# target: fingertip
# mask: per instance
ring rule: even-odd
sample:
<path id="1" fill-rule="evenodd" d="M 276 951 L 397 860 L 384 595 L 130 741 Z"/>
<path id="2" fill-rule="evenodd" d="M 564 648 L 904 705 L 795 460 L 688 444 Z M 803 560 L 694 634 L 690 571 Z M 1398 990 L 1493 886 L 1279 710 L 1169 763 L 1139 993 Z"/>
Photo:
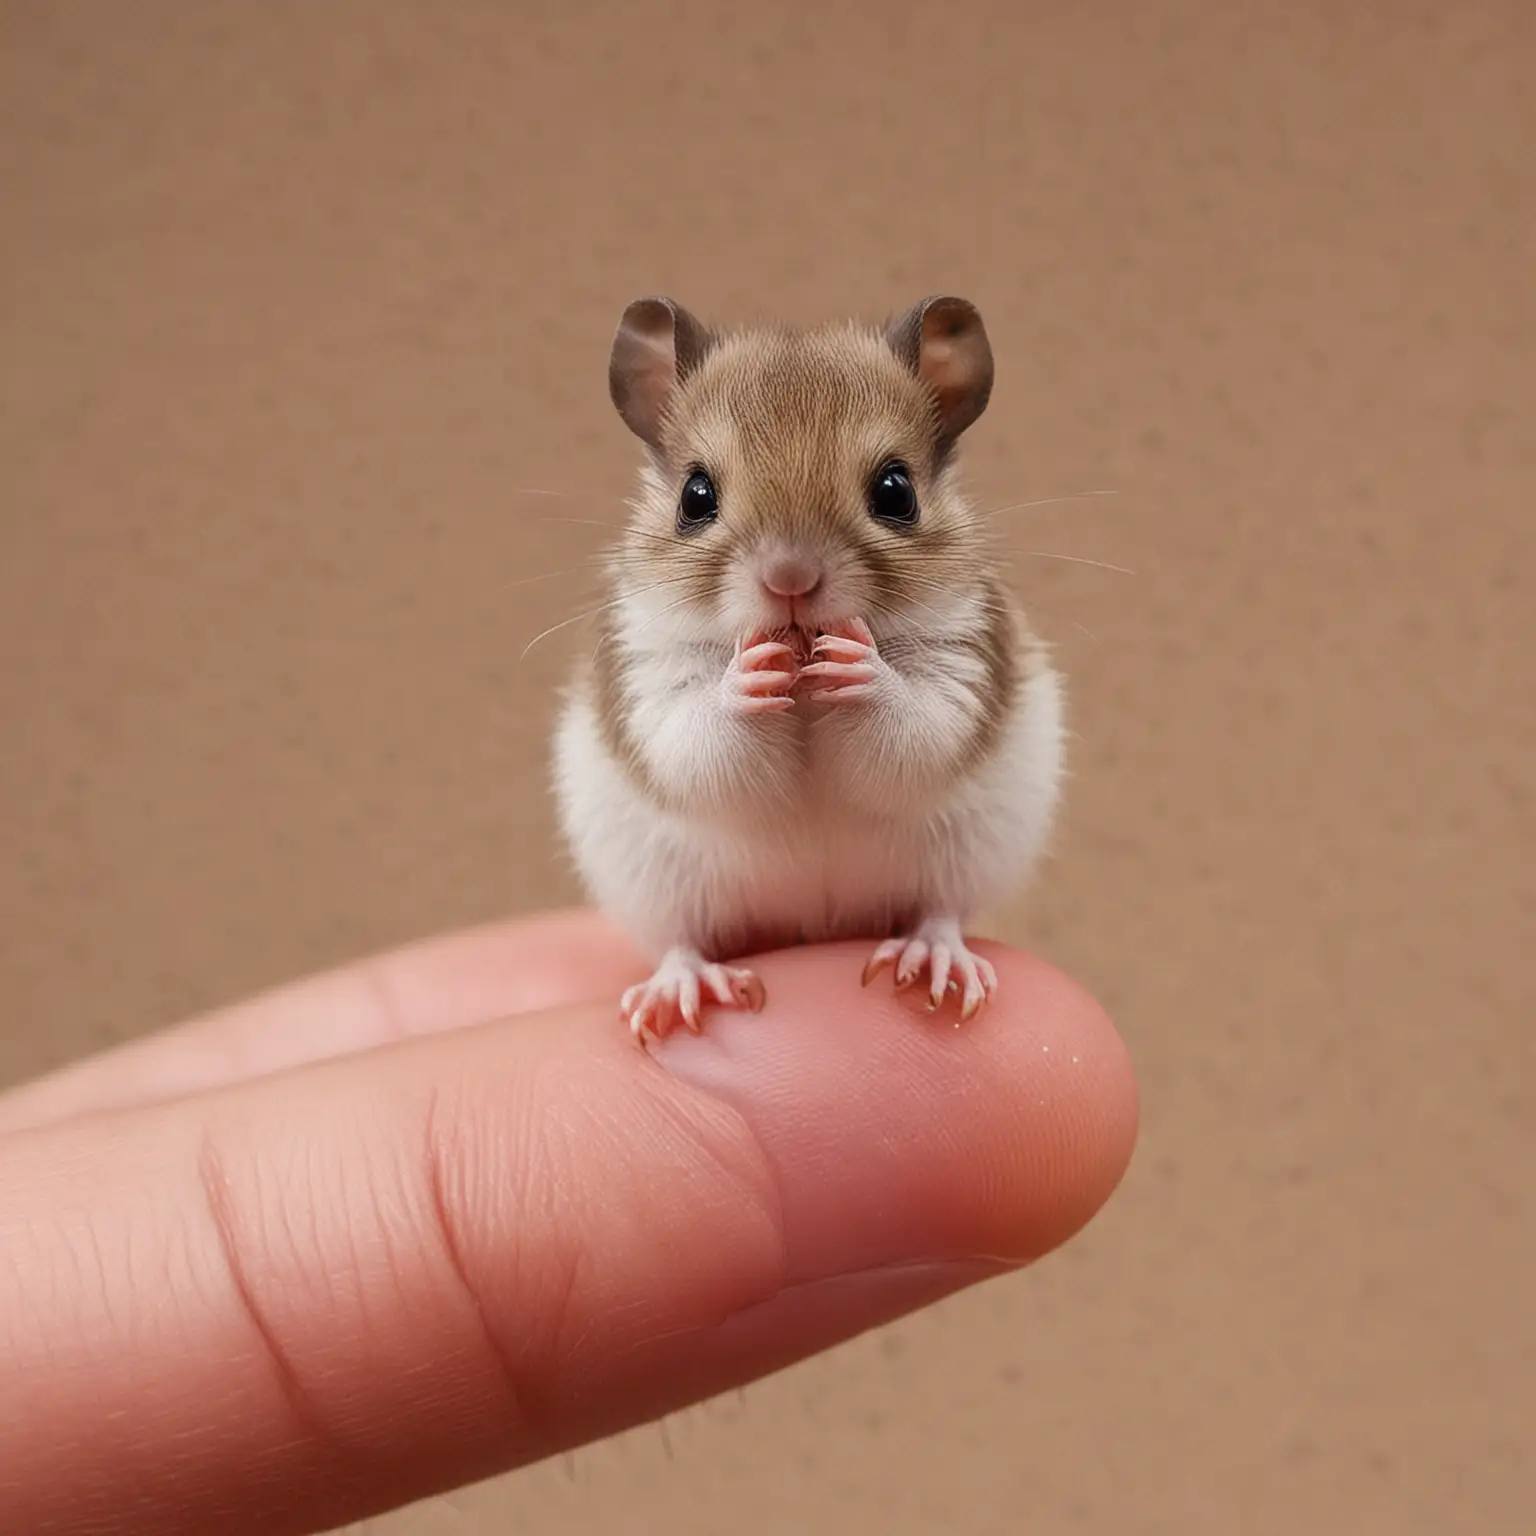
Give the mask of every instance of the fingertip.
<path id="1" fill-rule="evenodd" d="M 1104 1008 L 1080 982 L 1038 957 L 991 941 L 975 946 L 997 967 L 998 988 L 977 1024 L 985 1027 L 977 1043 L 994 1074 L 1019 1085 L 1022 1110 L 1032 1093 L 1035 1109 L 1049 1112 L 1052 1134 L 1027 1141 L 1030 1152 L 1050 1154 L 1048 1185 L 1058 1190 L 1057 1222 L 1048 1246 L 1057 1246 L 1090 1221 L 1115 1192 L 1129 1168 L 1139 1130 L 1139 1092 L 1128 1048 Z"/>
<path id="2" fill-rule="evenodd" d="M 1039 959 L 1001 945 L 977 945 L 998 970 L 997 992 L 978 1018 L 960 1026 L 956 1000 L 930 1014 L 926 989 L 899 990 L 893 985 L 861 985 L 862 947 L 837 945 L 782 952 L 755 963 L 766 987 L 767 1005 L 756 1017 L 712 1011 L 703 1036 L 663 1041 L 655 1057 L 667 1072 L 730 1103 L 745 1118 L 780 1174 L 791 1241 L 800 1238 L 806 1274 L 921 1258 L 1001 1257 L 1022 1264 L 1059 1245 L 1088 1222 L 1114 1192 L 1128 1167 L 1137 1133 L 1137 1091 L 1126 1048 L 1103 1009 L 1082 986 Z"/>

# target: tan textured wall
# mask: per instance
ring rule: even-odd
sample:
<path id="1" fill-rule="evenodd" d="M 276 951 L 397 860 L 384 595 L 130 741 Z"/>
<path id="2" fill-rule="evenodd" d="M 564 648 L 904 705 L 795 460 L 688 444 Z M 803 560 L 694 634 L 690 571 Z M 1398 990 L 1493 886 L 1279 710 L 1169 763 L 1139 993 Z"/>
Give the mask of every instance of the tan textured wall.
<path id="1" fill-rule="evenodd" d="M 629 296 L 659 288 L 714 316 L 877 314 L 940 288 L 981 304 L 1000 359 L 999 387 L 968 460 L 986 506 L 1099 488 L 1119 494 L 1008 515 L 1019 580 L 1071 673 L 1079 738 L 1068 828 L 1046 881 L 1008 928 L 1090 982 L 1118 1017 L 1143 1074 L 1145 1135 L 1131 1176 L 1105 1216 L 1062 1256 L 711 1407 L 530 1473 L 375 1523 L 379 1531 L 829 1532 L 1514 1533 L 1532 1529 L 1536 1360 L 1533 1106 L 1536 400 L 1536 5 L 1263 3 L 727 5 L 0 3 L 0 13 L 0 1080 L 9 1081 L 275 980 L 424 932 L 568 898 L 540 779 L 559 637 L 518 661 L 525 641 L 576 606 L 575 567 L 618 513 L 633 457 L 602 382 L 609 328 Z M 1024 555 L 1031 549 L 1120 563 L 1135 576 Z"/>

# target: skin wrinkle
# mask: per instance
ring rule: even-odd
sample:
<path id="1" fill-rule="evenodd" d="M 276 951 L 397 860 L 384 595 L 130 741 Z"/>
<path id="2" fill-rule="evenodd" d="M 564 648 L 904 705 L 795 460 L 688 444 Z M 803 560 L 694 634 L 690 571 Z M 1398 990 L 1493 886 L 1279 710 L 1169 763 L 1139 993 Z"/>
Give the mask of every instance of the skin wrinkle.
<path id="1" fill-rule="evenodd" d="M 268 1360 L 295 1425 L 304 1436 L 315 1441 L 344 1464 L 352 1461 L 351 1451 L 311 1399 L 287 1351 L 254 1291 L 238 1234 L 232 1199 L 233 1187 L 222 1155 L 210 1131 L 202 1134 L 197 1151 L 198 1182 L 234 1297 Z"/>
<path id="2" fill-rule="evenodd" d="M 579 1211 L 573 1220 L 561 1223 L 560 1201 L 576 1191 L 558 1169 L 582 1148 L 590 1155 L 590 1138 L 584 1125 L 573 1125 L 541 1152 L 512 1152 L 507 1146 L 475 1149 L 474 1135 L 524 1118 L 477 1104 L 463 1114 L 472 1139 L 455 1149 L 453 1132 L 444 1139 L 441 1109 L 436 1117 L 441 1220 L 458 1256 L 454 1267 L 506 1366 L 518 1407 L 517 1439 L 522 1456 L 540 1452 L 561 1438 L 548 1427 L 560 1423 L 562 1410 L 577 1410 L 593 1368 L 585 1357 L 589 1340 L 602 1355 L 612 1355 L 613 1343 L 605 1338 L 616 1312 L 608 1308 L 580 1331 L 569 1326 L 581 1274 L 602 1274 L 608 1262 L 602 1255 L 577 1247 L 561 1265 L 556 1287 L 541 1277 L 532 1282 L 500 1248 L 511 1235 L 504 1229 L 488 1235 L 478 1217 L 481 1190 L 490 1209 L 505 1209 L 509 1202 L 482 1182 L 510 1164 L 520 1172 L 523 1191 L 510 1202 L 514 1210 L 533 1211 L 532 1192 L 542 1190 L 547 1198 L 535 1215 L 541 1258 L 548 1259 L 548 1236 L 565 1226 L 580 1233 L 589 1226 Z M 771 1279 L 720 1310 L 720 1323 L 744 1305 L 769 1298 L 783 1287 L 786 1270 L 782 1200 L 774 1170 L 744 1115 L 715 1095 L 641 1065 L 642 1082 L 654 1088 L 626 1116 L 632 1143 L 641 1148 L 660 1142 L 670 1165 L 681 1147 L 686 1165 L 708 1167 L 729 1186 L 724 1205 L 759 1213 L 753 1229 L 772 1228 Z M 518 1295 L 524 1304 L 512 1320 L 523 1347 L 515 1352 L 498 1335 L 495 1318 L 505 1313 L 489 1300 L 492 1273 L 501 1274 L 494 1289 Z M 532 1391 L 532 1381 L 550 1383 L 548 1390 Z M 626 1054 L 622 1062 L 626 1074 L 635 1068 Z M 625 1092 L 634 1093 L 634 1081 L 626 1077 Z M 646 1333 L 632 1345 L 643 1349 Z"/>
<path id="3" fill-rule="evenodd" d="M 488 1321 L 482 1298 L 468 1271 L 457 1228 L 445 1190 L 445 1155 L 438 1118 L 442 1090 L 435 1083 L 430 1091 L 422 1135 L 423 1161 L 431 1211 L 448 1266 L 475 1314 L 490 1357 L 497 1369 L 506 1392 L 511 1416 L 527 1419 L 528 1403 L 511 1356 Z"/>
<path id="4" fill-rule="evenodd" d="M 528 1329 L 525 1315 L 515 1317 L 523 1348 L 512 1350 L 490 1322 L 483 1283 L 472 1275 L 465 1257 L 474 1210 L 455 1212 L 467 1203 L 468 1185 L 448 1172 L 463 1159 L 451 1155 L 440 1117 L 439 1090 L 434 1086 L 423 1119 L 415 1171 L 424 1199 L 413 1201 L 408 1182 L 400 1191 L 404 1206 L 424 1211 L 436 1229 L 445 1265 L 477 1317 L 488 1361 L 509 1397 L 519 1455 L 555 1437 L 549 1428 L 560 1416 L 564 1369 L 558 1342 L 570 1330 L 563 1320 L 572 1308 L 583 1255 L 576 1251 L 552 1267 L 549 1234 L 558 1230 L 551 1208 L 536 1212 L 541 1277 L 558 1271 L 553 1286 L 545 1279 L 530 1288 L 515 1258 L 511 1261 L 514 1294 L 535 1297 L 541 1326 Z M 359 1451 L 318 1406 L 304 1385 L 299 1368 L 261 1300 L 235 1211 L 235 1185 L 214 1142 L 205 1134 L 198 1159 L 198 1173 L 231 1287 L 278 1379 L 282 1395 L 300 1433 L 338 1461 L 338 1472 L 365 1484 L 375 1451 Z M 367 1294 L 368 1255 L 359 1245 L 359 1213 L 348 1200 L 338 1208 L 339 1220 L 326 1227 L 332 1241 L 322 1239 L 320 1206 L 304 1206 L 309 1221 L 302 1239 L 294 1229 L 290 1202 L 283 1200 L 278 1213 L 287 1250 L 298 1266 L 297 1289 L 319 1282 L 334 1304 L 340 1298 L 351 1326 L 344 1331 L 362 1339 L 370 1326 L 362 1299 Z M 549 1159 L 514 1154 L 503 1161 L 522 1175 L 525 1188 L 513 1206 L 532 1212 L 534 1192 L 542 1192 L 549 1207 L 568 1181 L 539 1178 Z M 346 1264 L 340 1275 L 326 1268 L 327 1253 L 335 1250 L 339 1237 Z M 369 1181 L 373 1211 L 381 1210 L 377 1181 Z M 498 1237 L 512 1236 L 515 1252 L 525 1251 L 512 1232 L 500 1231 Z M 505 1205 L 505 1195 L 492 1195 L 491 1209 Z M 551 1390 L 536 1390 L 534 1381 L 551 1382 Z"/>
<path id="5" fill-rule="evenodd" d="M 374 1170 L 370 1159 L 363 1162 L 371 1175 L 364 1180 L 372 1246 L 393 1283 L 394 1300 L 407 1305 L 412 1295 L 412 1260 L 419 1261 L 422 1249 L 421 1212 L 430 1217 L 430 1204 L 411 1197 L 423 1193 L 416 1176 L 420 1165 L 408 1155 L 409 1142 L 392 1143 L 387 1152 L 387 1164 L 382 1175 Z M 354 1236 L 351 1253 L 359 1276 L 366 1272 L 367 1250 L 359 1249 Z"/>
<path id="6" fill-rule="evenodd" d="M 779 1289 L 789 1283 L 790 1266 L 782 1171 L 748 1116 L 741 1108 L 719 1095 L 667 1073 L 661 1069 L 667 1086 L 667 1093 L 653 1095 L 653 1100 L 672 1124 L 687 1131 L 696 1128 L 700 1119 L 696 1106 L 706 1105 L 712 1117 L 721 1117 L 737 1133 L 734 1138 L 736 1150 L 755 1166 L 757 1177 L 749 1181 L 716 1147 L 712 1136 L 697 1136 L 696 1142 L 719 1171 L 739 1186 L 747 1203 L 758 1208 L 767 1226 L 776 1234 L 778 1250 Z M 678 1088 L 683 1090 L 694 1105 L 689 1111 L 676 1101 Z"/>
<path id="7" fill-rule="evenodd" d="M 443 1162 L 449 1221 L 475 1299 L 500 1356 L 507 1360 L 521 1410 L 516 1433 L 521 1442 L 534 1446 L 549 1439 L 545 1426 L 556 1422 L 566 1393 L 567 1341 L 582 1272 L 589 1267 L 580 1239 L 588 1212 L 578 1207 L 563 1221 L 562 1204 L 586 1192 L 565 1174 L 569 1150 L 577 1141 L 549 1112 L 533 1109 L 541 1101 L 541 1061 L 532 1059 L 526 1078 L 514 1084 L 510 1103 L 480 1102 L 467 1107 L 461 1123 L 469 1132 L 445 1144 L 457 1154 Z M 510 1322 L 510 1338 L 497 1329 L 501 1313 L 490 1300 L 499 1287 L 518 1297 L 523 1305 Z M 474 1238 L 478 1218 L 488 1213 L 500 1215 L 489 1252 L 478 1251 Z M 510 1201 L 498 1188 L 509 1171 L 516 1177 Z M 545 1100 L 551 1106 L 565 1102 L 555 1090 Z"/>
<path id="8" fill-rule="evenodd" d="M 324 1456 L 333 1483 L 365 1490 L 396 1474 L 391 1455 L 367 1431 L 358 1439 L 358 1405 L 351 1391 L 335 1392 L 348 1373 L 335 1374 L 331 1356 L 340 1342 L 344 1359 L 367 1347 L 371 1332 L 382 1324 L 384 1349 L 396 1352 L 400 1321 L 413 1307 L 413 1258 L 433 1252 L 422 1222 L 430 1217 L 419 1176 L 419 1161 L 392 1156 L 379 1167 L 366 1154 L 366 1143 L 356 1144 L 363 1191 L 349 1178 L 328 1182 L 316 1176 L 335 1161 L 312 1139 L 300 1142 L 296 1186 L 305 1193 L 264 1209 L 259 1190 L 248 1189 L 249 1201 L 236 1200 L 239 1182 L 228 1175 L 226 1160 L 205 1136 L 199 1162 L 225 1270 L 233 1277 L 240 1309 L 254 1324 L 265 1356 L 278 1366 L 280 1394 L 297 1428 L 301 1445 Z M 405 1369 L 426 1372 L 426 1388 L 438 1403 L 441 1424 L 457 1424 L 471 1436 L 487 1414 L 483 1349 L 465 1352 L 454 1344 L 447 1355 Z M 342 1319 L 342 1325 L 319 1334 L 304 1326 L 285 1343 L 293 1326 L 292 1299 L 314 1293 Z M 433 1280 L 427 1320 L 452 1341 L 451 1308 Z M 241 1207 L 249 1202 L 261 1214 L 251 1236 L 242 1237 Z M 444 1359 L 470 1361 L 470 1370 L 435 1379 Z M 405 1213 L 407 1230 L 397 1239 L 390 1211 Z M 396 1285 L 380 1289 L 379 1265 L 387 1265 Z M 312 1198 L 329 1188 L 336 1199 Z M 418 1140 L 407 1133 L 398 1146 Z M 335 1399 L 326 1407 L 323 1390 Z M 268 1291 L 276 1310 L 262 1297 Z"/>
<path id="9" fill-rule="evenodd" d="M 542 1391 L 523 1390 L 525 1416 L 532 1398 L 532 1415 L 524 1418 L 521 1428 L 525 1436 L 532 1432 L 540 1443 L 548 1443 L 550 1436 L 546 1426 L 557 1421 L 559 1403 L 572 1397 L 563 1363 L 571 1358 L 570 1339 L 581 1331 L 573 1326 L 579 1292 L 585 1276 L 590 1276 L 598 1268 L 584 1244 L 555 1242 L 553 1264 L 541 1254 L 540 1273 L 544 1280 L 537 1289 L 539 1314 L 546 1320 L 540 1332 L 525 1330 L 520 1359 L 531 1364 L 531 1380 L 548 1383 Z M 558 1229 L 558 1184 L 544 1183 L 545 1205 L 543 1216 L 545 1230 Z M 520 1258 L 528 1251 L 521 1242 L 516 1249 Z"/>
<path id="10" fill-rule="evenodd" d="M 69 1243 L 69 1251 L 75 1262 L 77 1279 L 83 1280 L 87 1272 L 99 1298 L 102 1316 L 115 1332 L 126 1332 L 124 1320 L 118 1311 L 113 1291 L 108 1279 L 109 1267 L 96 1222 L 89 1220 L 83 1224 L 81 1240 L 88 1249 L 89 1261 L 82 1260 L 75 1243 Z"/>

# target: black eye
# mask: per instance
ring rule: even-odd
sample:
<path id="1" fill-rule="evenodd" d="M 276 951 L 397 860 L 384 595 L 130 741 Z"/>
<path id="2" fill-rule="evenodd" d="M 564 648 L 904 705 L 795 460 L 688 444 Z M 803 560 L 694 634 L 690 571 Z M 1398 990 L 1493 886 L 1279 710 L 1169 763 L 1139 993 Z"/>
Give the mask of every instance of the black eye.
<path id="1" fill-rule="evenodd" d="M 868 499 L 871 515 L 883 522 L 902 527 L 911 527 L 918 521 L 919 511 L 916 493 L 907 468 L 899 462 L 885 464 L 876 474 L 869 487 Z"/>
<path id="2" fill-rule="evenodd" d="M 716 518 L 718 514 L 718 501 L 716 489 L 708 474 L 701 470 L 694 470 L 685 482 L 678 507 L 677 526 L 679 533 L 695 532 Z"/>

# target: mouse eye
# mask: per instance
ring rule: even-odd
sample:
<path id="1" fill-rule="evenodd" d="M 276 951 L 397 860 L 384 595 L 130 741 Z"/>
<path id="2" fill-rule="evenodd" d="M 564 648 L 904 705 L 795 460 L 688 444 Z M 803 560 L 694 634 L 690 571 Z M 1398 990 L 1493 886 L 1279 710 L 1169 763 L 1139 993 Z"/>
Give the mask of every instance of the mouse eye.
<path id="1" fill-rule="evenodd" d="M 677 517 L 677 529 L 680 534 L 694 533 L 718 517 L 718 498 L 715 486 L 706 472 L 696 469 L 688 476 L 681 493 Z"/>
<path id="2" fill-rule="evenodd" d="M 916 493 L 907 467 L 899 462 L 890 462 L 877 471 L 869 487 L 868 502 L 871 515 L 883 522 L 900 527 L 912 527 L 918 522 L 919 512 Z"/>

